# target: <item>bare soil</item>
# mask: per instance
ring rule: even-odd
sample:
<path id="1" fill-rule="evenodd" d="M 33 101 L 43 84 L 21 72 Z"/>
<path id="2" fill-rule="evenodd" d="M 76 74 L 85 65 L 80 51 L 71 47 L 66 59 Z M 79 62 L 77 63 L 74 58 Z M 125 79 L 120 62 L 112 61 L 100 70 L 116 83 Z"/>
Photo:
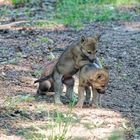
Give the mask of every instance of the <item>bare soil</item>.
<path id="1" fill-rule="evenodd" d="M 80 121 L 75 122 L 68 132 L 67 135 L 76 140 L 93 140 L 106 139 L 115 131 L 119 131 L 119 134 L 124 133 L 120 139 L 128 139 L 126 140 L 140 139 L 140 19 L 139 15 L 137 17 L 128 22 L 113 21 L 102 23 L 98 22 L 94 22 L 85 25 L 84 29 L 78 29 L 67 27 L 60 25 L 49 28 L 27 28 L 20 24 L 8 27 L 7 25 L 12 22 L 3 23 L 0 26 L 0 140 L 7 140 L 11 139 L 15 140 L 30 139 L 24 136 L 21 136 L 21 130 L 26 129 L 34 125 L 39 127 L 47 126 L 49 122 L 47 111 L 48 112 L 55 109 L 58 111 L 63 112 L 69 110 L 67 105 L 57 107 L 53 104 L 47 103 L 45 99 L 36 99 L 35 96 L 37 88 L 37 85 L 32 82 L 39 77 L 42 68 L 47 62 L 55 58 L 59 57 L 62 52 L 58 48 L 64 48 L 82 35 L 93 35 L 102 34 L 98 49 L 98 56 L 105 64 L 109 66 L 110 72 L 110 81 L 105 95 L 102 95 L 102 108 L 88 108 L 78 109 L 74 108 L 72 112 Z M 45 131 L 45 135 L 48 136 L 51 130 L 43 129 Z M 48 41 L 43 41 L 44 37 L 48 39 Z"/>

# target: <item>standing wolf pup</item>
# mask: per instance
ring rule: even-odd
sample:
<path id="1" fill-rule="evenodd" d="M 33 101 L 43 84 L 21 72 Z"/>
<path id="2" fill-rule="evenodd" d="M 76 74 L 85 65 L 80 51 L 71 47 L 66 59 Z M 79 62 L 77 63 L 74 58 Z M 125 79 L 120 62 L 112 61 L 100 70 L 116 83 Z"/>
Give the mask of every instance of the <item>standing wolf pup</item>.
<path id="1" fill-rule="evenodd" d="M 78 107 L 82 108 L 85 98 L 84 93 L 86 90 L 86 102 L 90 103 L 89 102 L 91 101 L 89 101 L 91 97 L 91 93 L 90 86 L 92 89 L 92 105 L 97 105 L 99 101 L 99 99 L 97 99 L 99 95 L 97 94 L 104 94 L 105 92 L 106 87 L 108 83 L 109 77 L 109 75 L 108 68 L 105 67 L 101 68 L 95 63 L 91 64 L 88 64 L 82 67 L 79 72 L 79 78 L 78 95 L 78 102 L 76 106 L 77 107 Z"/>
<path id="2" fill-rule="evenodd" d="M 46 80 L 47 80 L 52 77 L 52 78 L 54 82 L 54 89 L 55 93 L 54 100 L 56 104 L 62 104 L 60 100 L 60 96 L 62 93 L 62 81 L 63 76 L 66 77 L 71 77 L 78 72 L 79 69 L 83 66 L 87 64 L 93 63 L 94 62 L 100 65 L 100 64 L 97 58 L 96 57 L 96 49 L 99 38 L 100 37 L 86 37 L 82 36 L 79 41 L 78 41 L 73 44 L 72 44 L 66 48 L 66 49 L 59 58 L 56 64 L 53 69 L 52 73 L 48 76 L 35 81 L 36 84 L 36 82 L 40 82 Z"/>

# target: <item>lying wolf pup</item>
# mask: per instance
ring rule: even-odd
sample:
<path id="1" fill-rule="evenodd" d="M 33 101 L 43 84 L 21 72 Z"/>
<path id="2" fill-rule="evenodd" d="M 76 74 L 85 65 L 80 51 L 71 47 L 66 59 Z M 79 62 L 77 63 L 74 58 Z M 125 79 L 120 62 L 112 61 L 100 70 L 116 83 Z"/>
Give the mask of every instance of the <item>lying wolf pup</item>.
<path id="1" fill-rule="evenodd" d="M 90 86 L 92 89 L 92 94 L 93 92 L 92 99 L 92 104 L 93 106 L 93 102 L 96 106 L 99 101 L 99 97 L 97 97 L 101 95 L 99 94 L 104 94 L 109 80 L 109 75 L 108 68 L 104 67 L 105 68 L 101 68 L 95 63 L 91 64 L 88 64 L 82 67 L 79 72 L 79 79 L 78 96 L 78 102 L 76 106 L 77 107 L 78 107 L 82 108 L 85 98 L 84 93 L 86 90 L 86 101 L 89 102 L 91 101 L 89 101 L 91 97 L 91 93 Z"/>
<path id="2" fill-rule="evenodd" d="M 100 64 L 97 58 L 96 57 L 96 48 L 99 38 L 100 37 L 86 37 L 82 36 L 80 40 L 69 46 L 66 49 L 59 58 L 53 69 L 52 73 L 49 75 L 45 77 L 35 81 L 35 83 L 37 82 L 41 82 L 50 79 L 51 77 L 54 83 L 54 92 L 55 90 L 54 102 L 58 104 L 62 104 L 60 100 L 60 95 L 62 95 L 62 91 L 63 87 L 62 80 L 63 77 L 71 77 L 78 72 L 79 69 L 85 65 L 88 64 L 95 62 L 95 64 L 96 62 L 99 66 Z M 71 92 L 67 91 L 69 92 L 68 94 Z"/>

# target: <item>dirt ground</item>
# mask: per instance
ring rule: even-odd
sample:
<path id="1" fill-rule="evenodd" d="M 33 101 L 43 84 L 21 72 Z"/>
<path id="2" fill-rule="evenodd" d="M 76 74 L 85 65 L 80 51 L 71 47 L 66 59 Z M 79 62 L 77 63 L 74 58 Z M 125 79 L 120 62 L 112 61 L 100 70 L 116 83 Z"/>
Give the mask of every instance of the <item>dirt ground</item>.
<path id="1" fill-rule="evenodd" d="M 72 136 L 72 140 L 91 140 L 108 139 L 109 136 L 114 133 L 121 136 L 119 139 L 137 140 L 140 139 L 140 16 L 138 15 L 137 17 L 128 22 L 111 21 L 105 23 L 95 22 L 88 24 L 87 23 L 83 29 L 78 29 L 67 27 L 60 25 L 48 29 L 40 28 L 23 28 L 23 25 L 13 26 L 7 29 L 7 26 L 10 22 L 0 24 L 0 140 L 17 140 L 32 139 L 23 134 L 25 130 L 29 132 L 29 128 L 34 125 L 36 129 L 49 125 L 48 112 L 54 109 L 61 112 L 64 112 L 69 109 L 67 105 L 57 107 L 53 104 L 47 103 L 45 99 L 35 99 L 37 84 L 33 83 L 35 79 L 39 77 L 42 67 L 49 61 L 58 57 L 63 52 L 58 49 L 60 48 L 64 48 L 82 35 L 89 35 L 87 36 L 102 34 L 98 49 L 98 56 L 102 62 L 109 66 L 110 78 L 108 88 L 105 95 L 102 95 L 102 107 L 94 109 L 93 108 L 73 109 L 72 112 L 79 121 L 76 121 L 67 133 L 68 136 Z M 47 137 L 51 133 L 49 129 L 43 128 L 43 131 Z"/>

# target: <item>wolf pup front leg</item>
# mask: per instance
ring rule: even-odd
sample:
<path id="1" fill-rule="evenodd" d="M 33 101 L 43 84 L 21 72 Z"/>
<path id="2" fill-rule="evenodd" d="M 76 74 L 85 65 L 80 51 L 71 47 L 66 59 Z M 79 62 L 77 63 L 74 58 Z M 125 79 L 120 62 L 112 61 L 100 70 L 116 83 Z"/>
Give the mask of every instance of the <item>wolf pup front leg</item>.
<path id="1" fill-rule="evenodd" d="M 101 105 L 101 96 L 93 86 L 92 89 L 92 107 L 94 108 L 102 106 Z"/>
<path id="2" fill-rule="evenodd" d="M 81 108 L 82 108 L 85 98 L 84 94 L 85 88 L 86 87 L 84 87 L 80 85 L 79 84 L 78 91 L 78 104 L 77 102 L 76 107 Z"/>

